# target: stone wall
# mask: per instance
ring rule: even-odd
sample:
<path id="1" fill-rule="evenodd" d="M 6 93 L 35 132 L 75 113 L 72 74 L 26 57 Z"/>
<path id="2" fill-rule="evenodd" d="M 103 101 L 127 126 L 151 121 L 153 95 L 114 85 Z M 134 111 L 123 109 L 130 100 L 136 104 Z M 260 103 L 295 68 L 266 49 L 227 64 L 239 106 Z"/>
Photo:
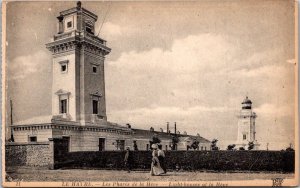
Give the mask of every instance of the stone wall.
<path id="1" fill-rule="evenodd" d="M 51 146 L 50 142 L 40 142 L 36 143 L 21 144 L 15 143 L 7 143 L 5 146 L 5 160 L 6 166 L 27 166 L 48 167 L 51 162 L 53 158 L 53 150 Z"/>
<path id="2" fill-rule="evenodd" d="M 5 145 L 5 165 L 8 166 L 22 166 L 26 165 L 27 146 L 25 145 L 15 145 L 11 144 L 9 145 Z"/>

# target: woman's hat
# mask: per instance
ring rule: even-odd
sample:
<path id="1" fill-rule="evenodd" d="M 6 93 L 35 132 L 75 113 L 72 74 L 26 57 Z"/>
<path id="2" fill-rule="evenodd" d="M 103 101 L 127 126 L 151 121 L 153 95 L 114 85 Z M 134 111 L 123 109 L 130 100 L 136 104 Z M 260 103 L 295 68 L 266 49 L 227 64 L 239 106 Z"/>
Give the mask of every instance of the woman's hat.
<path id="1" fill-rule="evenodd" d="M 158 145 L 157 147 L 157 144 L 152 144 L 152 146 L 150 146 L 154 149 L 157 149 Z"/>

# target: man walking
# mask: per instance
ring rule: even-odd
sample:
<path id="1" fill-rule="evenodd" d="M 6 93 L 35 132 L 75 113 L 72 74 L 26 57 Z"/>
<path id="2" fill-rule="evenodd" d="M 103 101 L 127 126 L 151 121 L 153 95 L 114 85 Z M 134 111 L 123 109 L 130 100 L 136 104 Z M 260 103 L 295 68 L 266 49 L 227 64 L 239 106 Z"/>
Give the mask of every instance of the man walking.
<path id="1" fill-rule="evenodd" d="M 132 166 L 132 154 L 130 153 L 130 149 L 127 145 L 126 149 L 125 158 L 124 157 L 125 168 L 126 168 L 128 173 L 130 173 Z"/>

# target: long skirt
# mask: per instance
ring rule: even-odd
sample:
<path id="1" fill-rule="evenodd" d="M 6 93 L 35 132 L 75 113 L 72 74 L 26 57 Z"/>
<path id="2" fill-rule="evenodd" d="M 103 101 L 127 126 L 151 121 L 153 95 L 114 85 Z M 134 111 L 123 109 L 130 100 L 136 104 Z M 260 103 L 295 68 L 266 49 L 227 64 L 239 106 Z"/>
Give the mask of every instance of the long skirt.
<path id="1" fill-rule="evenodd" d="M 166 166 L 164 161 L 164 157 L 160 156 L 158 157 L 160 164 L 160 165 L 163 170 L 165 174 L 166 172 Z"/>
<path id="2" fill-rule="evenodd" d="M 155 157 L 152 159 L 151 168 L 150 175 L 154 176 L 156 175 L 160 175 L 164 173 L 164 171 L 161 167 L 159 161 L 157 157 Z"/>

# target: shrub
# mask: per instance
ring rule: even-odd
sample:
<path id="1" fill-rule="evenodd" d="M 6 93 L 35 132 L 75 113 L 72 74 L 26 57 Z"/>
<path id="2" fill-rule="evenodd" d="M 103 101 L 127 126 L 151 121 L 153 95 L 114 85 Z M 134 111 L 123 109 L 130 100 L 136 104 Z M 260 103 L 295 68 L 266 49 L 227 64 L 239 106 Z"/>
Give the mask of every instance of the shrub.
<path id="1" fill-rule="evenodd" d="M 253 141 L 251 142 L 249 142 L 248 145 L 248 150 L 250 150 L 254 149 L 254 145 Z"/>
<path id="2" fill-rule="evenodd" d="M 236 145 L 234 144 L 229 145 L 227 146 L 227 150 L 234 150 L 234 149 Z"/>
<path id="3" fill-rule="evenodd" d="M 239 147 L 239 150 L 245 150 L 245 148 L 243 147 Z"/>
<path id="4" fill-rule="evenodd" d="M 289 147 L 285 149 L 287 150 L 285 151 L 293 151 L 295 150 L 291 147 Z"/>
<path id="5" fill-rule="evenodd" d="M 219 141 L 217 139 L 213 139 L 211 143 L 211 149 L 214 150 L 219 150 L 219 149 L 216 145 L 216 143 Z"/>

